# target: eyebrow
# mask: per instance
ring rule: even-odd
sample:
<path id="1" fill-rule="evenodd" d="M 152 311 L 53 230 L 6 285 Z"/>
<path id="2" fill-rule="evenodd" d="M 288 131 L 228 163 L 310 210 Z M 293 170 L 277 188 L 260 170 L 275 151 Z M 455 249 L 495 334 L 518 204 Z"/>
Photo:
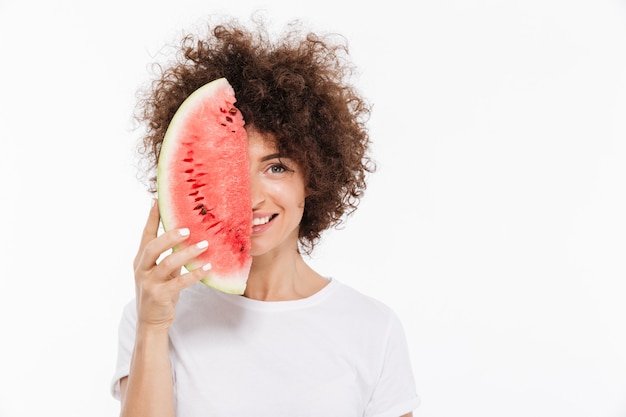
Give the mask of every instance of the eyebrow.
<path id="1" fill-rule="evenodd" d="M 278 153 L 273 153 L 275 154 L 270 154 L 265 156 L 261 158 L 261 162 L 263 162 L 274 159 L 278 158 L 279 160 L 281 157 L 282 156 Z"/>

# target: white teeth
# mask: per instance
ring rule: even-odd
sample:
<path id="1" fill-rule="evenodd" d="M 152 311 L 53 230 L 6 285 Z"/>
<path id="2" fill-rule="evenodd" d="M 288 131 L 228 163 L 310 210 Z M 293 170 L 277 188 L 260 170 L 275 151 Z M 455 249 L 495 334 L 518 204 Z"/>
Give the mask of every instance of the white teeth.
<path id="1" fill-rule="evenodd" d="M 254 218 L 253 221 L 253 226 L 261 225 L 264 224 L 268 223 L 272 217 L 271 215 L 269 216 L 268 216 L 260 218 Z"/>

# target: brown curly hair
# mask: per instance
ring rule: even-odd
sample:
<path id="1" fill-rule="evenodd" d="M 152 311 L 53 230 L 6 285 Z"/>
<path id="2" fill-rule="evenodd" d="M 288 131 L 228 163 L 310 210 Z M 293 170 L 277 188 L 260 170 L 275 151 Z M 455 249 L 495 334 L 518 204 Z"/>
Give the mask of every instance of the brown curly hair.
<path id="1" fill-rule="evenodd" d="M 303 170 L 308 191 L 299 232 L 299 243 L 309 254 L 325 229 L 341 224 L 342 218 L 355 210 L 366 187 L 366 174 L 375 171 L 375 164 L 368 154 L 370 139 L 365 125 L 372 108 L 348 81 L 355 68 L 348 60 L 348 48 L 344 38 L 328 34 L 323 36 L 303 30 L 300 21 L 291 22 L 278 40 L 273 42 L 264 23 L 256 19 L 253 31 L 233 19 L 209 28 L 209 36 L 185 35 L 176 49 L 175 57 L 167 66 L 157 65 L 159 74 L 139 99 L 136 117 L 146 128 L 139 152 L 148 158 L 147 172 L 154 172 L 167 127 L 181 103 L 195 90 L 214 79 L 225 77 L 234 89 L 238 106 L 248 127 L 253 126 L 258 132 L 272 134 L 276 139 L 279 153 L 294 160 Z M 155 191 L 156 179 L 154 175 L 149 179 L 151 193 Z"/>

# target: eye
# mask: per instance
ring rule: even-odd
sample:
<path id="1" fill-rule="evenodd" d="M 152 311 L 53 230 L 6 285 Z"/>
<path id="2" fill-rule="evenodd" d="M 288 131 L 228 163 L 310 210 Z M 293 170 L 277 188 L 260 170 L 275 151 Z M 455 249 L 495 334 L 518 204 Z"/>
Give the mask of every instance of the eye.
<path id="1" fill-rule="evenodd" d="M 286 172 L 288 170 L 284 165 L 280 164 L 275 164 L 269 167 L 270 172 L 274 174 L 278 174 Z"/>

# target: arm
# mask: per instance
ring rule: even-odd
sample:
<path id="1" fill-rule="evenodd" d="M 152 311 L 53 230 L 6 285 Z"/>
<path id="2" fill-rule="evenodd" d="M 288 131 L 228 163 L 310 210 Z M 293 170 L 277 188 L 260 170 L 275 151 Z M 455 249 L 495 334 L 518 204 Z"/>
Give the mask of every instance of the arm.
<path id="1" fill-rule="evenodd" d="M 162 331 L 138 328 L 136 341 L 131 362 L 130 375 L 120 381 L 121 401 L 121 417 L 132 417 L 146 416 L 154 417 L 174 417 L 174 399 L 171 369 L 169 359 L 169 343 L 167 331 Z"/>
<path id="2" fill-rule="evenodd" d="M 187 238 L 188 232 L 177 230 L 169 231 L 157 237 L 159 222 L 158 206 L 154 203 L 144 230 L 139 250 L 134 262 L 137 306 L 137 323 L 135 344 L 131 361 L 129 376 L 120 380 L 121 400 L 121 417 L 175 417 L 174 390 L 170 362 L 168 329 L 174 318 L 175 307 L 180 291 L 190 286 L 202 278 L 204 271 L 200 269 L 180 275 L 181 267 L 207 248 L 203 245 L 194 245 L 168 255 L 157 265 L 157 259 L 164 253 Z"/>

